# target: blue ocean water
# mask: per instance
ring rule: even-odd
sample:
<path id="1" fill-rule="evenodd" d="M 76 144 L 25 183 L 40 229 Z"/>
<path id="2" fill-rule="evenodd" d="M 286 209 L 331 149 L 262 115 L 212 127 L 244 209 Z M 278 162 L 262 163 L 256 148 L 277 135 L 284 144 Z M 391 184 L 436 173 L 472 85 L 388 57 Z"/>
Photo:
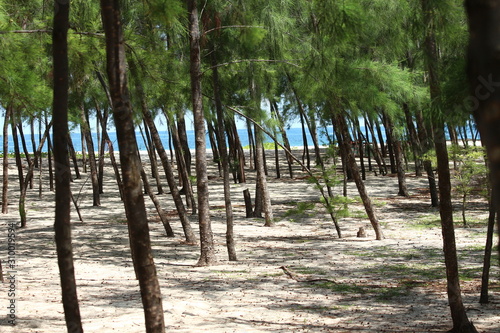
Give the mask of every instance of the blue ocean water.
<path id="1" fill-rule="evenodd" d="M 291 128 L 287 130 L 287 136 L 291 146 L 300 147 L 306 144 L 312 146 L 313 142 L 308 130 L 306 133 L 307 143 L 304 143 L 301 128 Z M 320 145 L 328 145 L 329 142 L 328 137 L 334 139 L 333 128 L 330 126 L 326 128 L 318 128 L 318 140 Z M 71 134 L 74 147 L 76 151 L 82 151 L 80 132 L 78 130 Z M 247 129 L 238 129 L 238 133 L 243 147 L 248 146 L 249 144 Z M 165 149 L 169 150 L 170 144 L 168 131 L 159 131 Z M 195 149 L 194 130 L 187 130 L 189 149 Z M 146 151 L 146 146 L 141 134 L 138 130 L 136 134 L 139 150 Z M 115 132 L 109 132 L 108 134 L 115 150 L 118 151 L 118 145 Z M 30 135 L 26 133 L 25 138 L 29 153 L 33 152 Z M 11 135 L 9 135 L 9 152 L 14 152 L 14 143 Z M 97 134 L 93 133 L 94 148 L 97 150 L 98 146 Z M 210 141 L 207 133 L 206 141 L 207 149 L 211 149 Z M 35 134 L 35 141 L 37 147 L 38 145 L 39 135 Z M 47 153 L 47 143 L 45 143 L 42 151 Z M 385 131 L 382 126 L 382 134 L 385 140 Z M 268 136 L 265 142 L 273 142 Z M 469 139 L 473 135 L 467 130 Z M 364 134 L 364 126 L 361 127 Z M 0 142 L 4 139 L 0 136 Z M 281 142 L 281 138 L 277 139 Z"/>
<path id="2" fill-rule="evenodd" d="M 304 142 L 302 138 L 302 130 L 299 128 L 291 128 L 287 130 L 287 136 L 291 146 L 304 146 Z M 71 134 L 74 147 L 76 151 L 81 151 L 82 149 L 80 132 L 75 132 Z M 243 147 L 249 145 L 248 134 L 247 129 L 239 129 L 238 133 Z M 318 140 L 320 145 L 328 145 L 328 139 L 324 129 L 318 130 Z M 169 135 L 168 131 L 160 131 L 159 133 L 165 149 L 169 150 Z M 189 149 L 195 149 L 194 130 L 187 130 Z M 141 133 L 137 130 L 136 134 L 139 150 L 145 151 L 146 147 Z M 109 132 L 108 134 L 115 150 L 118 151 L 118 144 L 115 132 Z M 31 136 L 26 133 L 25 138 L 29 153 L 33 152 L 31 141 Z M 9 152 L 14 152 L 14 143 L 11 135 L 9 135 Z M 98 149 L 97 133 L 92 133 L 95 151 Z M 307 133 L 307 144 L 310 146 L 314 145 L 312 139 L 309 133 Z M 207 134 L 206 140 L 207 148 L 211 149 L 210 141 Z M 39 135 L 35 134 L 35 145 L 38 146 L 39 142 Z M 46 141 L 42 151 L 47 153 L 47 143 Z M 330 136 L 332 136 L 333 130 L 331 127 L 327 129 Z M 265 142 L 273 142 L 268 136 Z"/>

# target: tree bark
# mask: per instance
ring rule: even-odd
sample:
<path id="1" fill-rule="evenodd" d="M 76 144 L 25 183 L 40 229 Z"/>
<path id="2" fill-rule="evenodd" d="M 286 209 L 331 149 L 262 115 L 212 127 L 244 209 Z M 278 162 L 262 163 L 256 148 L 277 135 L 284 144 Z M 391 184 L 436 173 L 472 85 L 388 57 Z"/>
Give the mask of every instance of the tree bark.
<path id="1" fill-rule="evenodd" d="M 444 122 L 440 111 L 441 105 L 440 100 L 441 96 L 440 83 L 438 76 L 438 64 L 439 62 L 435 34 L 435 13 L 432 1 L 428 0 L 421 0 L 425 30 L 424 51 L 427 70 L 429 74 L 429 85 L 433 111 L 435 111 L 433 123 L 434 135 L 434 145 L 436 153 L 438 169 L 439 205 L 443 239 L 443 246 L 447 280 L 447 288 L 448 298 L 453 324 L 453 332 L 477 332 L 474 326 L 468 319 L 462 299 L 459 280 L 458 263 L 456 248 L 454 227 L 453 222 L 453 211 L 451 193 L 451 180 L 449 166 L 449 161 L 444 130 Z"/>
<path id="2" fill-rule="evenodd" d="M 126 73 L 125 43 L 123 38 L 120 7 L 118 0 L 101 0 L 101 11 L 106 40 L 107 70 L 118 142 L 120 150 L 120 157 L 123 179 L 124 204 L 127 217 L 132 255 L 135 269 L 139 282 L 145 316 L 146 332 L 154 333 L 159 332 L 165 332 L 165 328 L 161 293 L 151 250 L 148 221 L 142 192 L 141 177 L 141 167 L 139 159 L 128 89 Z"/>
<path id="3" fill-rule="evenodd" d="M 190 65 L 191 93 L 193 109 L 195 134 L 197 188 L 198 204 L 198 217 L 200 232 L 201 253 L 197 266 L 206 266 L 214 264 L 216 261 L 214 244 L 210 218 L 209 198 L 206 154 L 205 121 L 202 103 L 201 74 L 200 35 L 198 17 L 197 0 L 187 0 L 189 27 L 190 51 Z"/>
<path id="4" fill-rule="evenodd" d="M 357 187 L 360 196 L 363 202 L 365 209 L 376 235 L 376 240 L 381 240 L 385 238 L 380 225 L 370 198 L 367 193 L 366 188 L 361 178 L 358 166 L 357 166 L 355 158 L 350 145 L 350 137 L 344 117 L 341 115 L 334 115 L 335 120 L 334 122 L 338 127 L 339 134 L 342 136 L 342 144 L 344 147 L 344 151 L 347 155 L 345 159 L 348 164 Z"/>
<path id="5" fill-rule="evenodd" d="M 500 59 L 497 54 L 500 47 L 500 36 L 498 32 L 500 25 L 500 0 L 489 1 L 467 0 L 466 7 L 469 19 L 469 28 L 470 34 L 468 54 L 468 79 L 470 83 L 471 96 L 476 104 L 472 110 L 483 142 L 486 147 L 491 175 L 492 189 L 495 193 L 495 197 L 500 200 L 500 144 L 500 137 L 498 129 L 500 128 Z M 499 203 L 495 202 L 496 207 L 497 225 L 500 225 Z"/>
<path id="6" fill-rule="evenodd" d="M 391 119 L 389 115 L 385 114 L 384 118 L 385 118 L 387 126 L 386 129 L 386 133 L 389 138 L 393 148 L 394 158 L 398 179 L 398 196 L 408 197 L 409 195 L 407 187 L 403 160 L 403 156 L 401 142 L 394 132 L 394 128 L 395 128 L 393 120 Z"/>
<path id="7" fill-rule="evenodd" d="M 3 175 L 2 198 L 2 214 L 8 214 L 8 163 L 9 163 L 8 159 L 9 155 L 8 146 L 8 129 L 9 121 L 12 112 L 12 108 L 9 104 L 6 109 L 4 120 L 3 131 Z"/>
<path id="8" fill-rule="evenodd" d="M 224 134 L 224 114 L 222 106 L 219 85 L 218 67 L 214 67 L 212 74 L 215 104 L 217 117 L 217 140 L 219 148 L 220 164 L 221 162 L 223 180 L 224 196 L 226 219 L 226 244 L 228 255 L 230 261 L 237 261 L 237 257 L 234 238 L 234 221 L 231 197 L 230 184 L 230 177 L 228 153 L 226 143 L 226 138 Z M 216 66 L 217 62 L 216 51 L 213 49 L 212 64 Z"/>
<path id="9" fill-rule="evenodd" d="M 91 174 L 91 178 L 93 194 L 93 206 L 100 206 L 100 196 L 99 181 L 98 172 L 95 155 L 95 151 L 92 137 L 88 120 L 88 112 L 82 104 L 81 110 L 81 114 L 82 130 L 84 134 L 88 152 L 90 170 Z"/>
<path id="10" fill-rule="evenodd" d="M 54 79 L 53 102 L 53 118 L 54 126 L 53 130 L 54 146 L 55 180 L 55 199 L 56 203 L 54 229 L 62 293 L 62 299 L 66 323 L 68 332 L 83 332 L 79 307 L 73 259 L 70 218 L 71 201 L 70 178 L 71 173 L 68 152 L 68 100 L 69 76 L 67 34 L 69 23 L 69 2 L 58 1 L 56 5 L 56 9 L 54 17 L 53 42 L 53 52 L 54 66 L 53 71 Z"/>
<path id="11" fill-rule="evenodd" d="M 263 134 L 260 130 L 256 129 L 255 138 L 256 136 L 256 167 L 257 171 L 256 196 L 256 214 L 258 215 L 257 205 L 257 201 L 260 201 L 265 221 L 265 226 L 270 227 L 274 225 L 274 221 L 272 209 L 271 200 L 264 168 L 263 156 L 265 152 L 263 148 L 262 138 Z"/>
<path id="12" fill-rule="evenodd" d="M 186 240 L 187 243 L 192 244 L 196 244 L 196 238 L 191 226 L 182 198 L 179 192 L 173 171 L 169 161 L 168 156 L 164 147 L 157 129 L 154 123 L 154 121 L 149 111 L 143 110 L 143 116 L 146 123 L 149 128 L 152 138 L 158 152 L 166 177 L 172 197 L 178 213 Z"/>

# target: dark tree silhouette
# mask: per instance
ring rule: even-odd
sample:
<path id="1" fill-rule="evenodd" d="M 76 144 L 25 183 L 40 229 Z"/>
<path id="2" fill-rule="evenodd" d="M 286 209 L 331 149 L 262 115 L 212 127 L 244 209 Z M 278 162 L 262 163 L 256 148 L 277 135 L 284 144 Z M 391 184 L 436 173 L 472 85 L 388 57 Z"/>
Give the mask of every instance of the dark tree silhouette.
<path id="1" fill-rule="evenodd" d="M 68 99 L 69 75 L 67 35 L 69 24 L 69 2 L 55 1 L 55 12 L 53 24 L 53 52 L 54 66 L 53 71 L 54 79 L 53 102 L 53 133 L 54 143 L 53 147 L 55 166 L 55 195 L 56 205 L 54 229 L 62 293 L 62 299 L 68 332 L 83 332 L 79 307 L 75 277 L 71 238 L 70 214 L 71 200 L 70 179 L 71 175 L 68 151 Z"/>

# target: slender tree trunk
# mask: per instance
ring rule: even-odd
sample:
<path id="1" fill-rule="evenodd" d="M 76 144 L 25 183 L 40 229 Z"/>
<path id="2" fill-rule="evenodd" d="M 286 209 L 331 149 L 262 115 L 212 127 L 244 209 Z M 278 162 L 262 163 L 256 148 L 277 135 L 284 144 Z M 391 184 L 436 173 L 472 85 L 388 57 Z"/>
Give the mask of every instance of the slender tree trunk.
<path id="1" fill-rule="evenodd" d="M 8 211 L 8 166 L 9 162 L 8 159 L 9 155 L 8 146 L 8 128 L 9 120 L 11 116 L 12 112 L 12 106 L 8 105 L 6 109 L 4 120 L 3 131 L 3 170 L 2 203 L 2 213 L 7 215 Z"/>
<path id="2" fill-rule="evenodd" d="M 262 212 L 264 212 L 265 224 L 263 225 L 270 227 L 274 225 L 270 194 L 268 189 L 264 166 L 263 156 L 264 152 L 262 141 L 263 133 L 259 133 L 260 131 L 256 128 L 256 166 L 257 172 L 256 197 L 256 201 L 258 200 L 261 202 Z M 257 202 L 256 204 L 256 212 L 257 210 Z"/>
<path id="3" fill-rule="evenodd" d="M 149 129 L 144 120 L 144 130 L 147 142 L 149 148 L 148 150 L 151 168 L 152 175 L 155 179 L 155 181 L 157 186 L 158 194 L 164 194 L 164 193 L 160 178 L 160 175 L 158 171 L 158 165 L 157 160 L 156 149 L 151 137 Z"/>
<path id="4" fill-rule="evenodd" d="M 32 147 L 32 151 L 33 155 L 36 150 L 35 136 L 34 129 L 34 121 L 35 117 L 31 115 L 30 120 L 30 134 Z M 34 160 L 35 168 L 38 168 L 38 160 Z"/>
<path id="5" fill-rule="evenodd" d="M 72 161 L 76 179 L 80 179 L 81 177 L 79 170 L 78 161 L 76 155 L 76 154 L 70 133 L 68 131 L 68 138 L 67 138 L 69 154 Z"/>
<path id="6" fill-rule="evenodd" d="M 161 206 L 160 202 L 158 198 L 154 193 L 151 187 L 147 178 L 147 176 L 144 170 L 141 165 L 141 177 L 144 185 L 145 191 L 149 196 L 153 203 L 157 212 L 161 222 L 165 229 L 168 238 L 169 237 L 174 237 L 175 235 L 172 229 L 167 216 L 164 212 Z"/>
<path id="7" fill-rule="evenodd" d="M 158 152 L 166 177 L 172 197 L 178 213 L 187 243 L 192 244 L 196 244 L 196 237 L 191 227 L 182 198 L 179 192 L 173 171 L 159 134 L 152 117 L 149 111 L 145 112 L 143 111 L 143 116 L 149 128 L 154 143 Z"/>
<path id="8" fill-rule="evenodd" d="M 107 69 L 118 141 L 120 150 L 120 157 L 124 188 L 124 207 L 127 215 L 131 249 L 134 260 L 134 265 L 139 281 L 141 296 L 145 314 L 146 332 L 150 333 L 165 332 L 165 328 L 161 294 L 154 262 L 152 257 L 148 223 L 145 205 L 141 189 L 141 167 L 139 159 L 131 108 L 128 92 L 125 63 L 126 63 L 124 42 L 121 27 L 121 14 L 118 0 L 101 0 L 101 11 L 106 40 Z"/>
<path id="9" fill-rule="evenodd" d="M 80 125 L 81 142 L 82 152 L 82 158 L 83 172 L 86 173 L 87 173 L 87 156 L 86 151 L 85 138 L 84 129 L 83 125 Z"/>
<path id="10" fill-rule="evenodd" d="M 49 176 L 49 189 L 51 192 L 55 191 L 54 186 L 54 179 L 53 166 L 52 159 L 53 161 L 52 154 L 53 150 L 51 137 L 50 134 L 47 137 L 47 157 Z M 47 118 L 46 120 L 46 125 L 47 123 Z"/>
<path id="11" fill-rule="evenodd" d="M 178 128 L 176 128 L 175 123 L 163 109 L 165 114 L 171 135 L 174 147 L 176 154 L 176 158 L 178 166 L 178 170 L 180 179 L 181 179 L 182 187 L 179 193 L 186 195 L 186 203 L 187 209 L 191 209 L 191 214 L 196 215 L 197 210 L 197 206 L 193 189 L 192 183 L 190 177 L 189 168 L 187 164 L 187 160 L 191 161 L 191 156 L 187 159 L 184 157 L 185 151 L 181 138 L 179 134 Z"/>
<path id="12" fill-rule="evenodd" d="M 229 162 L 226 144 L 226 138 L 224 134 L 224 114 L 222 106 L 219 85 L 218 67 L 214 67 L 212 74 L 215 104 L 217 116 L 217 138 L 221 163 L 223 178 L 224 198 L 226 218 L 226 245 L 228 252 L 229 261 L 237 261 L 237 257 L 234 238 L 234 219 L 231 198 L 230 183 L 229 179 L 230 175 L 229 168 Z M 216 51 L 213 49 L 212 61 L 212 65 L 217 65 L 217 60 Z"/>
<path id="13" fill-rule="evenodd" d="M 396 164 L 394 153 L 394 145 L 391 125 L 389 124 L 387 115 L 383 112 L 380 116 L 383 122 L 385 130 L 386 130 L 387 148 L 389 155 L 391 174 L 395 174 L 397 173 L 397 169 Z"/>
<path id="14" fill-rule="evenodd" d="M 189 146 L 184 113 L 179 112 L 176 117 L 177 129 L 177 133 L 179 137 L 180 144 L 182 148 L 182 155 L 184 158 L 187 172 L 190 177 L 191 173 L 192 159 L 191 152 Z"/>
<path id="15" fill-rule="evenodd" d="M 407 103 L 404 103 L 403 106 L 406 122 L 410 140 L 410 144 L 412 148 L 415 161 L 415 172 L 416 176 L 422 176 L 422 171 L 421 150 L 421 146 L 413 120 L 413 118 L 411 114 L 410 109 Z"/>
<path id="16" fill-rule="evenodd" d="M 477 332 L 474 326 L 468 319 L 462 299 L 459 280 L 458 263 L 456 248 L 454 227 L 453 222 L 453 211 L 451 193 L 451 180 L 449 166 L 449 161 L 444 129 L 444 122 L 439 111 L 441 107 L 440 99 L 441 97 L 440 84 L 438 76 L 438 56 L 435 35 L 435 14 L 432 0 L 421 0 L 425 30 L 424 50 L 429 78 L 430 95 L 436 119 L 433 121 L 434 127 L 434 145 L 436 153 L 438 169 L 439 205 L 443 239 L 443 245 L 447 279 L 447 288 L 448 298 L 453 324 L 453 332 Z"/>
<path id="17" fill-rule="evenodd" d="M 190 50 L 190 67 L 191 89 L 194 119 L 196 154 L 196 168 L 197 184 L 198 206 L 198 217 L 200 232 L 201 254 L 197 265 L 202 266 L 213 265 L 216 261 L 215 250 L 211 225 L 210 216 L 208 182 L 206 153 L 205 122 L 202 103 L 201 74 L 200 35 L 198 17 L 197 0 L 187 0 L 189 24 Z"/>
<path id="18" fill-rule="evenodd" d="M 483 268 L 482 272 L 480 298 L 479 302 L 482 304 L 486 304 L 489 303 L 489 296 L 488 292 L 489 288 L 489 281 L 491 261 L 495 223 L 496 209 L 497 200 L 494 196 L 494 192 L 491 191 L 490 197 L 488 222 L 486 240 L 485 250 L 483 264 Z"/>
<path id="19" fill-rule="evenodd" d="M 28 189 L 28 187 L 31 182 L 31 178 L 24 179 L 23 174 L 23 168 L 22 161 L 20 153 L 19 144 L 18 134 L 14 123 L 15 121 L 15 117 L 14 112 L 11 117 L 11 124 L 12 134 L 14 146 L 14 151 L 17 169 L 18 171 L 18 181 L 21 194 L 24 188 Z M 24 199 L 19 201 L 19 206 L 18 210 L 20 215 L 21 225 L 26 225 L 26 212 L 25 208 Z M 24 185 L 26 181 L 26 186 Z M 28 165 L 31 167 L 31 164 Z"/>
<path id="20" fill-rule="evenodd" d="M 54 229 L 62 293 L 62 299 L 66 323 L 68 332 L 83 332 L 80 314 L 73 260 L 70 219 L 71 196 L 70 179 L 71 174 L 68 153 L 68 102 L 69 74 L 67 38 L 67 33 L 69 25 L 69 2 L 60 2 L 56 3 L 56 9 L 54 17 L 53 41 L 54 77 L 53 106 L 53 119 L 54 123 L 53 134 L 54 141 L 55 185 L 56 189 L 55 198 L 56 203 Z"/>
<path id="21" fill-rule="evenodd" d="M 381 240 L 385 238 L 381 228 L 373 206 L 366 190 L 366 188 L 361 178 L 357 164 L 353 153 L 351 147 L 350 142 L 350 138 L 346 123 L 344 117 L 341 115 L 335 115 L 335 123 L 338 125 L 339 129 L 338 129 L 342 137 L 342 143 L 344 147 L 344 152 L 348 154 L 345 159 L 349 165 L 352 175 L 357 187 L 360 196 L 362 200 L 367 214 L 370 220 L 372 226 L 375 232 L 377 240 Z"/>
<path id="22" fill-rule="evenodd" d="M 102 131 L 102 135 L 100 135 L 100 130 L 97 130 L 97 140 L 99 147 L 98 160 L 97 173 L 98 177 L 99 195 L 104 193 L 103 189 L 104 175 L 104 156 L 106 143 L 106 139 L 104 133 L 107 130 L 103 128 Z M 96 129 L 101 128 L 103 123 L 102 119 L 103 117 L 100 108 L 96 102 Z"/>
<path id="23" fill-rule="evenodd" d="M 393 122 L 389 115 L 385 114 L 384 119 L 385 117 L 386 129 L 386 133 L 389 138 L 393 148 L 394 158 L 398 179 L 398 196 L 402 196 L 406 197 L 409 196 L 406 181 L 402 151 L 401 142 L 394 132 L 395 131 L 395 127 Z"/>
<path id="24" fill-rule="evenodd" d="M 291 151 L 290 143 L 289 142 L 286 131 L 284 127 L 283 121 L 281 116 L 279 113 L 278 107 L 276 102 L 272 102 L 273 110 L 275 115 L 278 122 L 278 126 L 282 137 L 284 146 L 290 151 Z M 287 154 L 286 155 L 287 161 L 290 178 L 293 178 L 294 174 L 293 173 L 293 158 Z"/>
<path id="25" fill-rule="evenodd" d="M 88 112 L 83 105 L 81 108 L 81 119 L 86 143 L 89 157 L 89 163 L 91 175 L 92 188 L 93 192 L 93 206 L 100 206 L 100 196 L 99 183 L 98 172 L 95 155 L 95 151 L 92 137 L 88 120 Z"/>

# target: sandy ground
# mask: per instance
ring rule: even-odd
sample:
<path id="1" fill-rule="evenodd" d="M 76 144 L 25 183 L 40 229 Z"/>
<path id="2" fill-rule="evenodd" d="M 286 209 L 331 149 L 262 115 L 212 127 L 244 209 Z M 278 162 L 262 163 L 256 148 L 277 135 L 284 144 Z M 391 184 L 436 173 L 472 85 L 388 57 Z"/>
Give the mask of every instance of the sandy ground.
<path id="1" fill-rule="evenodd" d="M 410 198 L 398 198 L 396 177 L 370 175 L 366 182 L 387 238 L 377 242 L 360 203 L 350 205 L 351 216 L 340 220 L 344 238 L 338 239 L 331 221 L 320 204 L 302 212 L 296 208 L 299 203 L 318 202 L 319 192 L 301 177 L 291 180 L 283 169 L 283 179 L 277 179 L 271 167 L 268 181 L 271 190 L 276 227 L 264 227 L 261 219 L 246 219 L 242 192 L 247 187 L 253 190 L 253 184 L 232 184 L 238 262 L 227 262 L 222 187 L 215 168 L 211 168 L 210 201 L 213 209 L 211 217 L 219 263 L 210 267 L 195 267 L 199 253 L 198 247 L 184 244 L 180 224 L 174 216 L 171 221 L 177 237 L 167 238 L 162 226 L 154 217 L 155 212 L 149 198 L 145 198 L 151 218 L 151 238 L 162 292 L 167 331 L 190 332 L 442 332 L 451 328 L 451 319 L 447 303 L 441 236 L 437 210 L 430 207 L 426 189 L 426 179 L 409 175 Z M 131 264 L 124 213 L 110 169 L 107 169 L 105 188 L 101 207 L 93 207 L 88 176 L 73 182 L 73 190 L 83 214 L 84 222 L 79 222 L 75 213 L 73 234 L 76 274 L 83 325 L 86 332 L 144 332 L 144 319 L 138 287 Z M 27 229 L 18 229 L 15 245 L 16 273 L 15 297 L 10 297 L 8 281 L 0 285 L 0 332 L 65 332 L 65 327 L 53 233 L 54 194 L 44 190 L 41 200 L 36 189 L 29 192 Z M 491 302 L 485 306 L 478 303 L 485 232 L 486 204 L 476 200 L 469 210 L 470 228 L 463 228 L 458 221 L 456 233 L 464 300 L 468 315 L 480 332 L 500 332 L 500 291 L 498 261 L 496 256 L 492 270 Z M 12 165 L 10 190 L 12 195 L 9 215 L 3 215 L 0 224 L 0 259 L 7 260 L 7 224 L 18 220 L 16 170 Z M 16 300 L 16 327 L 8 324 L 9 300 Z M 161 195 L 165 210 L 172 211 L 174 206 L 169 195 Z M 355 234 L 362 225 L 367 229 L 368 238 L 357 238 Z M 349 195 L 357 196 L 354 184 L 349 182 Z M 296 276 L 296 281 L 286 274 L 282 266 Z M 193 227 L 197 230 L 196 221 L 193 217 Z"/>

